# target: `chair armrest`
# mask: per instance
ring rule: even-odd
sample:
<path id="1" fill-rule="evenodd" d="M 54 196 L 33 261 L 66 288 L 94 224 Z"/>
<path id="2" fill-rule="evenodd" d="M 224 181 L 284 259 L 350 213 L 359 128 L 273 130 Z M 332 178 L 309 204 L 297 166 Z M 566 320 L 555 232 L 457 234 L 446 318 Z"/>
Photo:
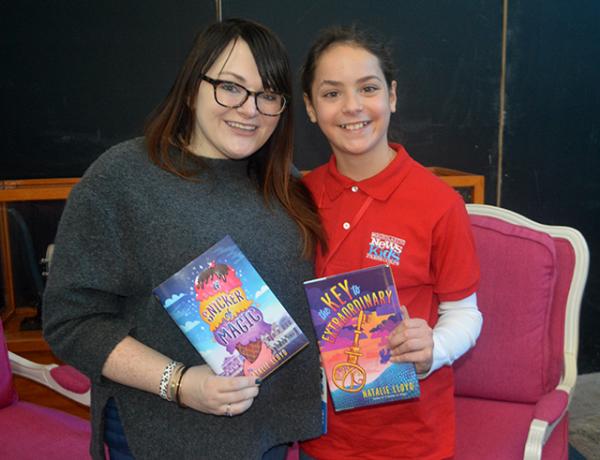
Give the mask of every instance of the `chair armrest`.
<path id="1" fill-rule="evenodd" d="M 569 402 L 569 396 L 567 392 L 559 389 L 556 389 L 545 395 L 536 403 L 533 415 L 534 419 L 538 419 L 546 422 L 549 424 L 555 424 L 564 414 L 568 408 Z"/>
<path id="2" fill-rule="evenodd" d="M 9 358 L 13 374 L 24 377 L 39 383 L 49 388 L 66 397 L 86 406 L 90 406 L 90 380 L 84 375 L 73 367 L 65 365 L 61 366 L 54 364 L 39 364 L 28 360 L 14 353 L 9 351 Z"/>
<path id="3" fill-rule="evenodd" d="M 551 392 L 543 396 L 536 404 L 533 414 L 533 419 L 531 423 L 524 451 L 524 460 L 537 460 L 541 459 L 543 446 L 552 433 L 553 429 L 562 419 L 568 410 L 569 402 L 569 394 L 565 391 L 561 389 L 556 389 Z"/>

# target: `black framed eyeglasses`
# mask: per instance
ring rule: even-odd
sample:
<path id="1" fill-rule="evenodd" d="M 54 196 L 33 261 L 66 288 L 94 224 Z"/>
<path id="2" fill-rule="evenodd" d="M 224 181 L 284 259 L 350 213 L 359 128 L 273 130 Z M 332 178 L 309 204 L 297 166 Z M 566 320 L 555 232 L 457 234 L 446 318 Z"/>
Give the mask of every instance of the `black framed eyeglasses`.
<path id="1" fill-rule="evenodd" d="M 280 114 L 285 110 L 287 101 L 283 94 L 270 91 L 266 91 L 252 92 L 243 86 L 233 82 L 224 80 L 214 79 L 202 74 L 201 79 L 214 86 L 214 99 L 220 106 L 231 108 L 237 108 L 242 106 L 250 96 L 254 96 L 255 103 L 258 111 L 262 114 L 268 116 L 276 116 Z"/>

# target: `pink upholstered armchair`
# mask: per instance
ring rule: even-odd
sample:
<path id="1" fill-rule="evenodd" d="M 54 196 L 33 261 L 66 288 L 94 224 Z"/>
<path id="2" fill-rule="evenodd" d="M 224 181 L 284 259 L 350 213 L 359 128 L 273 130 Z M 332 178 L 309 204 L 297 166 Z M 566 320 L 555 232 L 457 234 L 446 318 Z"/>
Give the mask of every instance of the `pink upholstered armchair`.
<path id="1" fill-rule="evenodd" d="M 477 345 L 455 364 L 457 427 L 457 443 L 456 460 L 475 459 L 568 459 L 568 408 L 576 380 L 580 304 L 588 270 L 589 254 L 584 238 L 573 228 L 541 225 L 513 212 L 488 205 L 467 205 L 471 220 L 482 271 L 478 302 L 484 318 L 483 328 Z"/>
<path id="2" fill-rule="evenodd" d="M 15 372 L 33 379 L 83 403 L 89 402 L 89 382 L 70 367 L 37 365 L 12 354 L 10 361 L 2 325 L 0 320 L 0 459 L 39 460 L 37 459 L 51 460 L 82 459 L 89 458 L 90 428 L 88 421 L 59 411 L 20 401 L 14 388 L 12 379 L 11 360 L 15 368 Z"/>

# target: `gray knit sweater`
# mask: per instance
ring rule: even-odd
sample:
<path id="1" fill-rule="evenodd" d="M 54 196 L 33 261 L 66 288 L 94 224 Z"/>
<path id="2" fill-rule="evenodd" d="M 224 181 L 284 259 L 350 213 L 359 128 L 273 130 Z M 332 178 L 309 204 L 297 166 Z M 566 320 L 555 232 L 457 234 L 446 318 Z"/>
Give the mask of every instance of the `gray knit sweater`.
<path id="1" fill-rule="evenodd" d="M 91 166 L 70 196 L 61 220 L 43 307 L 45 337 L 58 357 L 80 369 L 92 379 L 92 456 L 103 459 L 102 436 L 103 409 L 109 397 L 115 397 L 131 451 L 138 459 L 257 459 L 272 446 L 294 440 L 315 437 L 320 434 L 321 420 L 319 386 L 318 353 L 301 283 L 312 276 L 311 263 L 300 258 L 301 240 L 297 226 L 275 201 L 269 209 L 246 172 L 247 161 L 208 160 L 210 169 L 201 173 L 198 181 L 186 181 L 153 165 L 148 159 L 142 139 L 134 139 L 111 148 Z M 253 405 L 245 414 L 231 418 L 208 415 L 162 400 L 158 396 L 114 383 L 100 375 L 103 364 L 114 347 L 127 335 L 188 366 L 204 362 L 151 293 L 152 289 L 227 234 L 232 237 L 311 341 L 310 345 L 265 380 Z"/>

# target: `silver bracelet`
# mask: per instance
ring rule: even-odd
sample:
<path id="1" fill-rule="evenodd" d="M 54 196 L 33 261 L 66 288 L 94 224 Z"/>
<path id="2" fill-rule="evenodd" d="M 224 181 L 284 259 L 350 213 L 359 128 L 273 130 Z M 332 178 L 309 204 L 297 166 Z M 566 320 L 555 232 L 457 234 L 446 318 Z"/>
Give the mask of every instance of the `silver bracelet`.
<path id="1" fill-rule="evenodd" d="M 169 383 L 172 377 L 173 372 L 175 368 L 179 363 L 173 360 L 174 361 L 169 362 L 165 368 L 162 375 L 159 388 L 159 396 L 167 401 L 168 398 L 168 393 Z"/>

